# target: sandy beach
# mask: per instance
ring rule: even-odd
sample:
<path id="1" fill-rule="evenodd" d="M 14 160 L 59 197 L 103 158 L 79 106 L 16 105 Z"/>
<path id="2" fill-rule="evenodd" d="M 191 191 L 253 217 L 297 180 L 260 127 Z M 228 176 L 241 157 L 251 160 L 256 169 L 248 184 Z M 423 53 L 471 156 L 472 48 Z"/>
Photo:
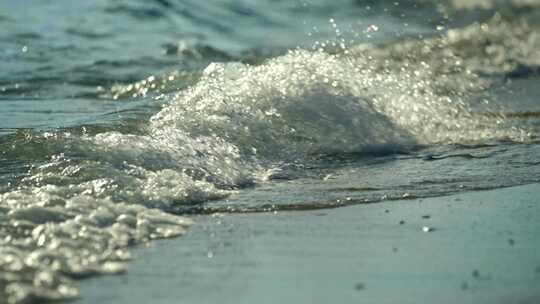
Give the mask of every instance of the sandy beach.
<path id="1" fill-rule="evenodd" d="M 81 298 L 76 304 L 100 303 L 326 303 L 538 303 L 540 299 L 540 234 L 540 206 L 538 199 L 540 183 L 497 190 L 465 193 L 444 197 L 397 201 L 307 212 L 286 212 L 262 214 L 232 214 L 195 217 L 196 223 L 183 238 L 162 241 L 134 250 L 136 258 L 126 275 L 99 277 L 81 282 Z"/>

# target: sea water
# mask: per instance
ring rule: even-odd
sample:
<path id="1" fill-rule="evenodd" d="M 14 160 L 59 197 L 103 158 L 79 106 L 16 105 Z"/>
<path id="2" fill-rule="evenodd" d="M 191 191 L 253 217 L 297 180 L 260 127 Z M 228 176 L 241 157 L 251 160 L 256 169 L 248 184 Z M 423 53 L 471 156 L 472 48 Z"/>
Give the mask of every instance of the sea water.
<path id="1" fill-rule="evenodd" d="M 78 297 L 74 280 L 98 274 L 122 273 L 130 258 L 128 247 L 160 238 L 181 236 L 192 222 L 190 214 L 222 212 L 265 212 L 327 208 L 397 199 L 446 195 L 453 192 L 490 189 L 540 181 L 539 113 L 540 47 L 540 2 L 531 0 L 495 1 L 369 1 L 365 0 L 309 1 L 172 1 L 6 1 L 0 2 L 0 276 L 0 299 L 7 303 L 26 303 Z"/>

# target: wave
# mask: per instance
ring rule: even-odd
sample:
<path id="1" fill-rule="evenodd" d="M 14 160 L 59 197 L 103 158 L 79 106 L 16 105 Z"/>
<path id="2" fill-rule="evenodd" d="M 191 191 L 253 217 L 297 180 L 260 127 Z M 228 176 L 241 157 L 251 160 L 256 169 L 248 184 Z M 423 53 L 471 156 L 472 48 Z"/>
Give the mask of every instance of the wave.
<path id="1" fill-rule="evenodd" d="M 502 115 L 484 115 L 480 113 L 497 113 L 486 100 L 486 90 L 500 75 L 509 73 L 520 65 L 535 64 L 538 38 L 535 32 L 495 17 L 491 22 L 449 32 L 441 38 L 411 40 L 378 46 L 368 45 L 345 46 L 338 43 L 333 51 L 297 49 L 255 65 L 236 62 L 211 64 L 195 76 L 191 85 L 180 91 L 169 90 L 173 84 L 168 75 L 160 84 L 162 109 L 135 130 L 75 134 L 71 132 L 42 133 L 2 144 L 4 157 L 24 158 L 27 153 L 36 162 L 28 174 L 0 195 L 0 285 L 7 286 L 0 296 L 14 303 L 77 297 L 77 291 L 71 279 L 95 274 L 121 272 L 125 261 L 130 260 L 125 247 L 154 239 L 182 235 L 191 221 L 184 217 L 167 213 L 171 208 L 223 198 L 245 188 L 263 183 L 283 164 L 297 163 L 305 164 L 324 155 L 376 155 L 415 149 L 419 147 L 452 144 L 477 144 L 495 140 L 528 141 L 532 131 L 507 119 Z M 124 91 L 120 87 L 113 90 L 130 94 L 151 90 L 156 78 L 151 78 Z"/>

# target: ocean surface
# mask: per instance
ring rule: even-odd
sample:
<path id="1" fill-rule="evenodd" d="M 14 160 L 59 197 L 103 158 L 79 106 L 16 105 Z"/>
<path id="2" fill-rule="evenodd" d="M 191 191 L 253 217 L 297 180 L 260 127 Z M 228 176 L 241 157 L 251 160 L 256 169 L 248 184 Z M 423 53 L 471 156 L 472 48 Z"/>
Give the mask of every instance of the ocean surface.
<path id="1" fill-rule="evenodd" d="M 191 214 L 222 212 L 266 212 L 319 209 L 521 185 L 540 181 L 540 0 L 412 1 L 324 0 L 134 0 L 58 1 L 2 0 L 0 6 L 0 297 L 7 303 L 33 303 L 78 297 L 77 279 L 95 275 L 122 273 L 130 259 L 129 247 L 156 239 L 181 236 L 192 222 Z"/>

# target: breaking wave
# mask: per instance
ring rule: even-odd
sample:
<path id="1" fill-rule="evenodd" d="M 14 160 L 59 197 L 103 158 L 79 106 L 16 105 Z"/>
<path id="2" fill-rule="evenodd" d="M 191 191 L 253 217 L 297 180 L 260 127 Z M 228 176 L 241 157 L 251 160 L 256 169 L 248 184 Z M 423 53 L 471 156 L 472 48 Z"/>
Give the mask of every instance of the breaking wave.
<path id="1" fill-rule="evenodd" d="M 78 295 L 71 279 L 97 274 L 122 272 L 129 257 L 125 247 L 155 239 L 181 235 L 192 220 L 166 212 L 174 206 L 196 204 L 225 197 L 242 189 L 263 183 L 284 163 L 306 163 L 325 155 L 354 154 L 360 156 L 378 155 L 412 150 L 420 147 L 453 144 L 474 144 L 502 140 L 522 142 L 535 137 L 535 130 L 505 119 L 503 107 L 490 104 L 486 89 L 499 80 L 539 64 L 539 35 L 525 25 L 506 21 L 499 16 L 486 23 L 451 31 L 439 38 L 415 39 L 383 45 L 347 45 L 337 42 L 331 49 L 293 50 L 258 65 L 238 63 L 212 63 L 201 72 L 192 86 L 180 91 L 166 92 L 158 96 L 164 107 L 134 132 L 107 131 L 91 134 L 62 131 L 54 133 L 34 133 L 24 140 L 15 135 L 10 143 L 2 143 L 5 158 L 32 152 L 34 158 L 43 160 L 31 168 L 29 174 L 0 195 L 0 285 L 5 286 L 0 295 L 11 303 L 72 298 Z M 135 87 L 152 92 L 154 77 Z"/>

